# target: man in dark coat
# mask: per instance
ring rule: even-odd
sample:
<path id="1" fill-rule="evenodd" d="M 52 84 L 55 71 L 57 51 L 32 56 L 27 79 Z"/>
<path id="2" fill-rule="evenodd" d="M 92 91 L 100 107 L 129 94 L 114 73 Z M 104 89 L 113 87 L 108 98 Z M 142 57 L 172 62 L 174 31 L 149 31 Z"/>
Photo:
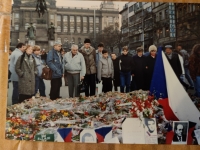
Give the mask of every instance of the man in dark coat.
<path id="1" fill-rule="evenodd" d="M 175 126 L 175 132 L 174 130 L 175 133 L 173 138 L 173 142 L 186 142 L 186 135 L 183 134 L 183 132 L 184 128 L 182 124 L 177 124 L 176 128 Z"/>
<path id="2" fill-rule="evenodd" d="M 144 90 L 145 88 L 145 73 L 146 69 L 145 71 L 146 66 L 145 57 L 143 54 L 143 48 L 139 47 L 135 50 L 137 51 L 137 55 L 133 56 L 133 60 L 135 65 L 132 77 L 132 80 L 135 81 L 131 83 L 135 83 L 135 89 L 131 89 L 133 90 L 137 90 L 141 89 Z"/>
<path id="3" fill-rule="evenodd" d="M 118 92 L 117 87 L 120 86 L 120 75 L 119 64 L 119 60 L 114 52 L 113 54 L 112 52 L 111 57 L 113 62 L 114 70 L 114 77 L 113 81 L 114 85 L 114 89 L 116 92 L 117 90 Z"/>
<path id="4" fill-rule="evenodd" d="M 149 48 L 149 54 L 146 58 L 146 68 L 145 83 L 145 90 L 150 90 L 151 81 L 153 76 L 154 69 L 156 58 L 157 47 L 155 45 L 151 45 Z"/>

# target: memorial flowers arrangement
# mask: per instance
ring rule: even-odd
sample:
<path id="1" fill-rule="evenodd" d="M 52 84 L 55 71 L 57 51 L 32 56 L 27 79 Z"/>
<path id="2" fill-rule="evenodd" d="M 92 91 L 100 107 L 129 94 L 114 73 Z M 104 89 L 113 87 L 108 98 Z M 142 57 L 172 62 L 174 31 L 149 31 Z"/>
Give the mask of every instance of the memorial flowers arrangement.
<path id="1" fill-rule="evenodd" d="M 154 96 L 149 96 L 149 92 L 140 90 L 138 91 L 134 91 L 130 93 L 123 93 L 113 92 L 103 93 L 98 96 L 87 97 L 81 96 L 77 98 L 73 98 L 59 99 L 52 101 L 49 99 L 44 97 L 34 98 L 27 100 L 22 103 L 10 106 L 7 107 L 7 121 L 5 134 L 7 139 L 28 140 L 36 140 L 34 137 L 50 127 L 56 130 L 59 128 L 70 128 L 74 129 L 97 128 L 105 126 L 112 126 L 113 135 L 116 136 L 121 137 L 122 131 L 122 124 L 124 119 L 127 118 L 139 117 L 140 119 L 144 118 L 151 118 L 155 116 L 156 112 L 156 108 L 159 104 L 154 98 Z M 79 139 L 78 135 L 74 136 L 72 140 Z"/>

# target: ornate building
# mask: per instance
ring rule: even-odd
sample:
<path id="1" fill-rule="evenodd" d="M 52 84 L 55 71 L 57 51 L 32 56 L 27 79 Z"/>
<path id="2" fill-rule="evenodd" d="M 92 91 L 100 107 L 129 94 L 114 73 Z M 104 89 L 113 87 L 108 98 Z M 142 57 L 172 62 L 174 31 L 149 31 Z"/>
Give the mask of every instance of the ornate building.
<path id="1" fill-rule="evenodd" d="M 55 27 L 55 40 L 62 41 L 64 49 L 68 49 L 72 42 L 81 46 L 83 43 L 84 39 L 88 37 L 92 33 L 97 33 L 102 31 L 106 27 L 110 25 L 114 25 L 117 21 L 119 24 L 119 10 L 115 6 L 113 2 L 106 1 L 102 2 L 98 9 L 81 8 L 73 7 L 75 8 L 67 7 L 56 7 L 56 0 L 46 0 L 47 4 L 48 10 L 43 16 L 39 18 L 37 12 L 35 11 L 36 1 L 34 0 L 13 0 L 12 14 L 11 21 L 11 48 L 15 47 L 19 41 L 23 42 L 28 43 L 29 39 L 26 35 L 28 26 L 32 23 L 36 30 L 35 44 L 39 45 L 43 48 L 47 50 L 51 49 L 52 43 L 48 42 L 48 37 L 47 33 L 49 26 L 50 28 L 51 21 Z"/>
<path id="2" fill-rule="evenodd" d="M 174 6 L 176 6 L 176 10 L 177 26 L 177 44 L 179 44 L 183 45 L 183 48 L 190 51 L 195 44 L 200 43 L 200 4 L 184 3 L 178 3 Z"/>

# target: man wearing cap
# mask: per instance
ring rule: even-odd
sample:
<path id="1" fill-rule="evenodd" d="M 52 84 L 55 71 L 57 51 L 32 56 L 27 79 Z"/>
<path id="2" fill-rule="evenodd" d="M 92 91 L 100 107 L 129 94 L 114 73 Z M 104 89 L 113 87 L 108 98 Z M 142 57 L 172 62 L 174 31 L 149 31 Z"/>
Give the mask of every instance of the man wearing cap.
<path id="1" fill-rule="evenodd" d="M 62 57 L 60 53 L 61 47 L 62 46 L 61 42 L 56 41 L 54 44 L 53 49 L 49 51 L 49 52 L 47 56 L 47 64 L 52 71 L 53 71 L 51 83 L 50 95 L 50 99 L 53 100 L 57 100 L 55 99 L 60 98 L 60 89 L 62 82 L 63 70 L 63 66 Z"/>
<path id="2" fill-rule="evenodd" d="M 149 48 L 149 54 L 146 58 L 146 65 L 145 70 L 146 68 L 145 86 L 145 90 L 150 90 L 150 87 L 153 74 L 154 70 L 154 69 L 156 58 L 157 47 L 155 45 L 151 45 Z"/>
<path id="3" fill-rule="evenodd" d="M 91 46 L 91 42 L 90 39 L 85 39 L 84 44 L 81 48 L 80 50 L 80 54 L 81 52 L 85 60 L 86 68 L 86 74 L 84 78 L 84 82 L 87 84 L 85 92 L 85 96 L 91 96 L 95 95 L 96 83 L 96 53 L 95 49 Z"/>

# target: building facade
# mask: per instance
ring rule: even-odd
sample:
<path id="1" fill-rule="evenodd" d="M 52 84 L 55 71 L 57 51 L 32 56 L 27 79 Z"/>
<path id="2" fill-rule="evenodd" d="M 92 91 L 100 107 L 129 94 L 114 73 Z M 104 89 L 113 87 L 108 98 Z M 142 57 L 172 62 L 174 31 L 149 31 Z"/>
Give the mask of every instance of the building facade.
<path id="1" fill-rule="evenodd" d="M 36 1 L 30 0 L 14 0 L 13 2 L 11 22 L 11 48 L 15 47 L 19 41 L 21 42 L 28 43 L 29 39 L 26 35 L 27 33 L 27 29 L 32 22 L 36 30 L 35 37 L 35 44 L 40 45 L 44 49 L 48 50 L 52 47 L 52 43 L 48 39 L 47 31 L 51 23 L 53 23 L 55 30 L 55 40 L 62 41 L 64 49 L 69 49 L 70 45 L 74 43 L 80 46 L 84 44 L 83 43 L 85 38 L 89 37 L 89 34 L 94 34 L 102 31 L 106 27 L 110 25 L 114 25 L 116 22 L 119 23 L 119 10 L 115 6 L 113 2 L 103 1 L 99 7 L 100 8 L 83 8 L 73 7 L 75 8 L 67 7 L 56 7 L 56 0 L 46 0 L 47 4 L 48 11 L 43 16 L 39 18 L 37 12 L 35 11 Z"/>
<path id="2" fill-rule="evenodd" d="M 153 44 L 153 16 L 152 12 L 151 3 L 149 2 L 130 2 L 125 5 L 123 10 L 119 13 L 122 15 L 123 22 L 122 23 L 122 33 L 123 37 L 122 42 L 127 45 L 129 46 L 130 53 L 134 55 L 137 47 L 143 47 L 145 51 L 147 51 L 149 46 Z M 124 16 L 127 15 L 127 18 Z"/>
<path id="3" fill-rule="evenodd" d="M 153 3 L 152 4 L 152 11 L 154 15 L 153 23 L 153 31 L 154 29 L 153 36 L 154 44 L 158 46 L 163 46 L 169 44 L 175 47 L 176 39 L 176 23 L 175 8 L 175 4 L 173 3 L 155 2 Z"/>
<path id="4" fill-rule="evenodd" d="M 184 3 L 177 3 L 175 6 L 176 10 L 177 26 L 177 44 L 181 44 L 185 50 L 191 51 L 192 48 L 195 44 L 200 43 L 200 4 Z"/>

